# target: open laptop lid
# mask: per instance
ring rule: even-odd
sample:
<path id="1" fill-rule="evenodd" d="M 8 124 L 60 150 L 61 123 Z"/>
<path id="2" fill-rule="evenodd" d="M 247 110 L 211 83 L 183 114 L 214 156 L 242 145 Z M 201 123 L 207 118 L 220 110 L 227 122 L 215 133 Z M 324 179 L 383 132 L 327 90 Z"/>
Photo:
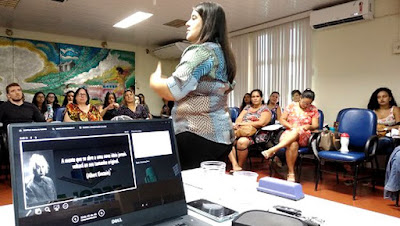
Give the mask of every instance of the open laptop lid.
<path id="1" fill-rule="evenodd" d="M 8 128 L 9 147 L 11 159 L 13 199 L 16 221 L 16 225 L 78 225 L 85 224 L 108 225 L 131 224 L 140 225 L 153 223 L 166 219 L 187 214 L 187 210 L 177 152 L 176 143 L 171 120 L 158 120 L 118 121 L 63 123 L 35 123 L 11 124 Z"/>

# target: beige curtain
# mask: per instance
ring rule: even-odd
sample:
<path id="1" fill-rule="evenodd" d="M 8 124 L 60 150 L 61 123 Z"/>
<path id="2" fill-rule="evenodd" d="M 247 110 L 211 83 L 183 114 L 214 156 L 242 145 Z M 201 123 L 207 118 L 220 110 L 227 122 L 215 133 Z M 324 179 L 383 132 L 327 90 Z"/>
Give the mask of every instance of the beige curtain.
<path id="1" fill-rule="evenodd" d="M 231 38 L 232 46 L 236 59 L 237 64 L 236 87 L 229 99 L 229 106 L 239 106 L 242 100 L 244 93 L 248 92 L 255 88 L 261 89 L 264 93 L 264 98 L 267 102 L 270 93 L 277 90 L 280 94 L 280 105 L 284 107 L 291 102 L 291 91 L 295 89 L 303 90 L 311 87 L 311 29 L 309 25 L 309 19 L 307 18 L 269 28 L 256 32 L 238 36 Z"/>

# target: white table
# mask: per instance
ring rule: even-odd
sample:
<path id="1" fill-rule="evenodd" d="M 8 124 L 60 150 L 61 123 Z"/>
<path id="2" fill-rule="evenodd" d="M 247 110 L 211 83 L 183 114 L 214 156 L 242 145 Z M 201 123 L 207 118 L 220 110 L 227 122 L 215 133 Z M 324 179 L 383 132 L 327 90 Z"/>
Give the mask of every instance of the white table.
<path id="1" fill-rule="evenodd" d="M 301 210 L 304 216 L 314 216 L 326 220 L 322 226 L 352 225 L 373 226 L 379 225 L 386 226 L 391 226 L 400 225 L 400 218 L 398 218 L 370 211 L 307 195 L 301 200 L 295 201 L 264 193 L 256 190 L 257 183 L 254 183 L 254 191 L 246 194 L 242 194 L 236 191 L 234 177 L 229 175 L 225 175 L 220 185 L 227 191 L 217 200 L 213 200 L 225 206 L 241 212 L 248 210 L 258 209 L 274 211 L 273 205 L 281 205 L 295 208 Z M 203 193 L 202 189 L 204 178 L 202 171 L 199 169 L 195 169 L 182 172 L 184 184 L 186 199 L 189 202 L 203 197 Z M 0 206 L 0 221 L 2 226 L 11 226 L 15 225 L 14 220 L 13 205 Z M 189 214 L 197 217 L 213 225 L 224 226 L 230 226 L 231 222 L 218 223 L 189 210 Z M 244 195 L 246 199 L 242 198 Z"/>
<path id="2" fill-rule="evenodd" d="M 320 226 L 356 225 L 369 226 L 383 225 L 388 226 L 400 225 L 400 218 L 395 217 L 343 204 L 307 195 L 301 200 L 295 201 L 257 191 L 255 182 L 253 192 L 249 192 L 246 197 L 248 197 L 248 201 L 244 203 L 237 200 L 240 195 L 235 192 L 234 185 L 234 177 L 226 174 L 221 184 L 224 184 L 226 191 L 219 200 L 214 200 L 225 206 L 241 212 L 248 210 L 256 210 L 254 209 L 269 210 L 272 212 L 276 212 L 273 206 L 278 205 L 286 206 L 298 209 L 302 211 L 303 216 L 310 217 L 318 217 L 326 222 Z M 203 183 L 202 178 L 202 172 L 199 168 L 194 170 L 184 171 L 183 176 L 186 198 L 188 202 L 200 198 L 203 193 L 201 188 Z M 219 223 L 207 219 L 208 223 L 222 226 L 231 225 L 231 222 Z M 201 216 L 196 213 L 190 212 L 190 214 L 205 220 Z"/>

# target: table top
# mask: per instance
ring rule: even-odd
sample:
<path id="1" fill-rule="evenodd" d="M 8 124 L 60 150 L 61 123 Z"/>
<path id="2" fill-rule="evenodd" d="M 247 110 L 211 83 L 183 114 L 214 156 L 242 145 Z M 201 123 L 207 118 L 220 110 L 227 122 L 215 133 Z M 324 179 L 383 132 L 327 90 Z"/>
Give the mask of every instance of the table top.
<path id="1" fill-rule="evenodd" d="M 400 218 L 398 218 L 375 212 L 311 196 L 306 194 L 304 199 L 296 201 L 256 191 L 257 183 L 246 184 L 247 190 L 243 190 L 238 184 L 234 176 L 228 175 L 224 175 L 222 179 L 217 186 L 223 192 L 217 197 L 206 197 L 203 188 L 207 179 L 205 178 L 201 169 L 194 169 L 181 172 L 184 184 L 185 193 L 187 202 L 202 198 L 206 198 L 237 211 L 242 212 L 249 210 L 268 210 L 272 212 L 276 212 L 272 206 L 281 205 L 298 209 L 302 211 L 303 216 L 310 217 L 316 217 L 325 221 L 321 226 L 352 225 L 374 226 L 379 225 L 400 225 Z M 0 206 L 0 220 L 2 226 L 15 226 L 14 219 L 13 205 Z M 231 221 L 227 221 L 222 223 L 218 223 L 189 210 L 190 215 L 195 216 L 210 224 L 220 226 L 226 226 L 231 225 Z"/>
<path id="2" fill-rule="evenodd" d="M 272 212 L 276 212 L 273 206 L 277 205 L 281 205 L 301 210 L 304 217 L 316 217 L 325 221 L 321 226 L 340 225 L 361 225 L 365 226 L 370 225 L 400 225 L 400 218 L 395 217 L 367 210 L 307 195 L 303 199 L 296 201 L 279 197 L 265 193 L 256 191 L 257 183 L 253 183 L 253 192 L 242 193 L 235 188 L 235 178 L 230 175 L 225 175 L 224 179 L 220 182 L 220 186 L 224 187 L 225 193 L 217 200 L 211 200 L 225 206 L 241 212 L 249 210 L 268 210 Z M 202 194 L 203 174 L 200 169 L 195 169 L 182 172 L 187 202 L 201 198 Z M 209 221 L 214 225 L 221 225 L 219 226 L 231 225 L 231 222 L 219 223 Z"/>

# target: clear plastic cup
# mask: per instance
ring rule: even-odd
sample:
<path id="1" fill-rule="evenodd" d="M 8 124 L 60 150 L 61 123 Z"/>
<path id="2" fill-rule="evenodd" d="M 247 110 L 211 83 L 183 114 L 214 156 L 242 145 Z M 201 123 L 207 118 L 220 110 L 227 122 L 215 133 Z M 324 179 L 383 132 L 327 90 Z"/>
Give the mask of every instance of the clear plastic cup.
<path id="1" fill-rule="evenodd" d="M 234 178 L 234 182 L 233 184 L 236 196 L 233 196 L 235 200 L 239 203 L 244 204 L 249 204 L 253 202 L 254 200 L 254 194 L 256 194 L 257 182 L 258 174 L 254 172 L 248 171 L 238 171 L 233 173 Z"/>
<path id="2" fill-rule="evenodd" d="M 235 185 L 236 189 L 251 189 L 256 188 L 256 184 L 258 176 L 258 174 L 254 172 L 250 171 L 237 171 L 233 173 L 236 186 Z"/>
<path id="3" fill-rule="evenodd" d="M 223 184 L 225 171 L 226 169 L 226 165 L 224 162 L 216 161 L 206 161 L 201 163 L 201 167 L 203 171 L 204 177 L 203 186 L 203 196 L 205 199 L 218 201 L 219 200 L 220 200 L 224 192 L 224 188 Z"/>

